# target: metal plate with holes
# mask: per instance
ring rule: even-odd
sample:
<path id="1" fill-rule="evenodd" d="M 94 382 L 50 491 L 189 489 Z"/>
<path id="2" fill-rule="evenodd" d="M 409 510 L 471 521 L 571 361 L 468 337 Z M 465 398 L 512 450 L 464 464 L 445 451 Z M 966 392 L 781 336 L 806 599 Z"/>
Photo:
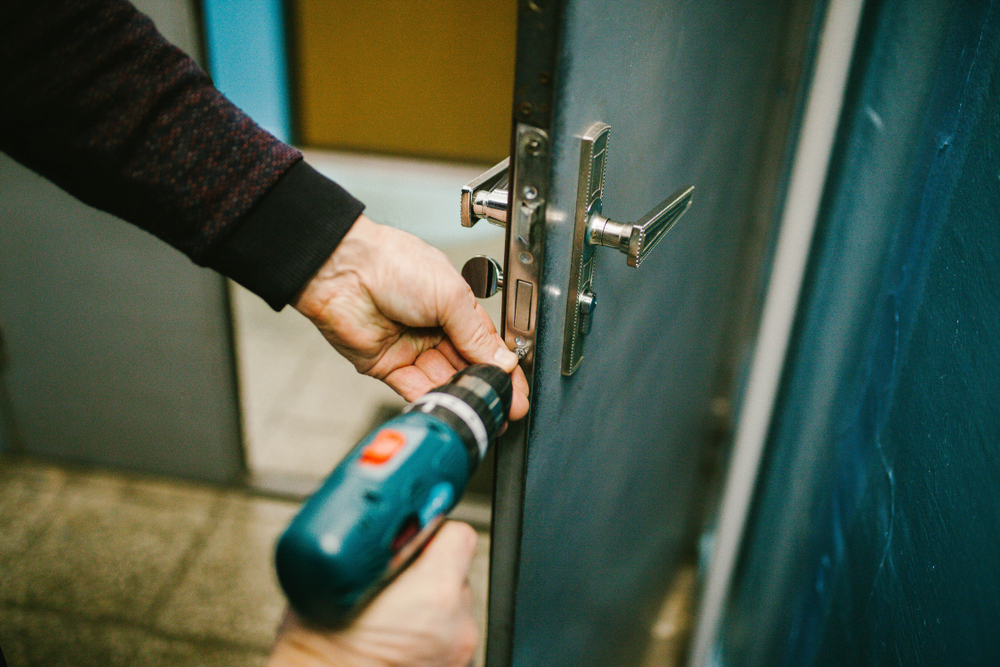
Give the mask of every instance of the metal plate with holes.
<path id="1" fill-rule="evenodd" d="M 565 325 L 562 372 L 566 376 L 574 373 L 583 359 L 585 337 L 588 332 L 594 305 L 592 285 L 595 260 L 595 247 L 587 241 L 587 222 L 591 215 L 602 212 L 606 159 L 611 126 L 601 122 L 592 125 L 581 138 L 580 174 L 575 215 L 576 222 L 574 233 Z"/>
<path id="2" fill-rule="evenodd" d="M 537 320 L 536 314 L 538 299 L 544 231 L 545 192 L 547 191 L 549 159 L 548 134 L 536 128 L 519 123 L 517 128 L 516 153 L 516 170 L 511 190 L 505 284 L 514 288 L 504 290 L 504 337 L 509 347 L 514 350 L 528 367 L 532 364 Z"/>

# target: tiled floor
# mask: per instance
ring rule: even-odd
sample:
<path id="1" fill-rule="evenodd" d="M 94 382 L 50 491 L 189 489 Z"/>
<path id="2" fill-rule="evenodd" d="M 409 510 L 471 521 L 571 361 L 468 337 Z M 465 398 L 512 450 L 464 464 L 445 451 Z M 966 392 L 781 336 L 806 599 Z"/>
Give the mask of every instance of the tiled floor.
<path id="1" fill-rule="evenodd" d="M 242 491 L 91 470 L 71 469 L 25 459 L 0 459 L 0 634 L 0 647 L 10 667 L 166 666 L 170 667 L 262 665 L 284 606 L 272 569 L 273 542 L 296 510 L 296 503 L 261 497 Z M 471 576 L 481 628 L 484 623 L 488 536 L 482 534 Z"/>

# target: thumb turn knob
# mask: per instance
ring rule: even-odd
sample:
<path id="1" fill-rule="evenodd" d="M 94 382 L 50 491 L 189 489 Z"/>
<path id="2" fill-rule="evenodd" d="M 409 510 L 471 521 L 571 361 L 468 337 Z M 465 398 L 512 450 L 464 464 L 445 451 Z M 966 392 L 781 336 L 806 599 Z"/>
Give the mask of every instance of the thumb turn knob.
<path id="1" fill-rule="evenodd" d="M 487 298 L 493 296 L 498 290 L 503 288 L 504 281 L 502 268 L 496 260 L 484 255 L 479 255 L 468 260 L 463 267 L 461 274 L 471 288 L 477 298 Z"/>

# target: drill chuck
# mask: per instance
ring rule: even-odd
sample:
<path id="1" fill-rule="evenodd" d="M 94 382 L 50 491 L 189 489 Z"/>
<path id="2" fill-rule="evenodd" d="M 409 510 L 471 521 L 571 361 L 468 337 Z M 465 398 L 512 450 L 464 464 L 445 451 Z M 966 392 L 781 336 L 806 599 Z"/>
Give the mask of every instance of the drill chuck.
<path id="1" fill-rule="evenodd" d="M 331 627 L 343 624 L 415 557 L 458 501 L 468 482 L 509 414 L 513 391 L 509 376 L 496 366 L 477 364 L 457 373 L 449 382 L 416 400 L 401 414 L 374 430 L 359 442 L 304 505 L 277 542 L 276 559 L 277 576 L 295 612 L 312 625 Z"/>
<path id="2" fill-rule="evenodd" d="M 460 437 L 468 450 L 470 465 L 474 470 L 484 458 L 490 442 L 496 436 L 505 420 L 512 400 L 512 387 L 509 376 L 497 367 L 483 364 L 471 367 L 459 373 L 447 384 L 426 394 L 406 407 L 406 413 L 415 411 L 434 416 L 450 426 Z"/>

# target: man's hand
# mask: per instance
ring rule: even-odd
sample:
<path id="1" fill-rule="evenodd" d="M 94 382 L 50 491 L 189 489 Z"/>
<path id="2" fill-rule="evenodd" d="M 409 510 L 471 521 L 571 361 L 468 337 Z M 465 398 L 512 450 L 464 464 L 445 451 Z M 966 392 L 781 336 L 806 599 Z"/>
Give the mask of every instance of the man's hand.
<path id="1" fill-rule="evenodd" d="M 348 628 L 338 631 L 322 632 L 308 628 L 289 612 L 273 649 L 266 667 L 383 667 L 398 665 L 413 667 L 466 667 L 470 665 L 478 642 L 478 632 L 472 614 L 472 594 L 467 579 L 476 544 L 476 532 L 466 524 L 447 522 L 429 543 L 418 559 L 378 596 Z"/>
<path id="2" fill-rule="evenodd" d="M 517 364 L 517 356 L 506 347 L 485 311 L 445 255 L 408 233 L 375 223 L 362 215 L 293 305 L 315 324 L 332 346 L 353 363 L 359 372 L 381 379 L 409 402 L 447 381 L 454 373 L 472 363 L 492 363 L 511 373 L 515 392 L 510 417 L 514 421 L 526 415 L 528 407 L 526 378 Z"/>

